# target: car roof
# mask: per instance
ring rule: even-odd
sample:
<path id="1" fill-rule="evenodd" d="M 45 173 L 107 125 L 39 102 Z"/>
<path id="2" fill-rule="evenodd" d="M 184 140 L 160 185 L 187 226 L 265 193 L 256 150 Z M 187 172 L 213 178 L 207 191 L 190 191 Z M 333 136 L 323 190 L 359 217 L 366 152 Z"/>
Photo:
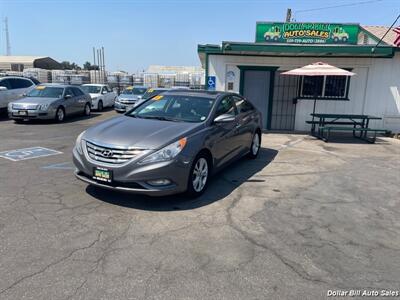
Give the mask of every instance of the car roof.
<path id="1" fill-rule="evenodd" d="M 0 80 L 3 79 L 26 79 L 31 80 L 31 78 L 23 76 L 11 76 L 5 75 L 7 76 L 0 76 Z"/>
<path id="2" fill-rule="evenodd" d="M 216 99 L 222 96 L 229 95 L 236 95 L 238 94 L 219 91 L 198 90 L 177 89 L 173 89 L 173 90 L 168 91 L 163 95 L 180 95 L 185 96 L 200 97 Z"/>
<path id="3" fill-rule="evenodd" d="M 75 87 L 79 88 L 79 86 L 75 85 L 62 84 L 56 83 L 44 83 L 39 85 L 43 86 L 54 87 L 64 88 L 71 87 Z"/>
<path id="4" fill-rule="evenodd" d="M 105 84 L 98 84 L 95 83 L 91 84 L 84 84 L 81 86 L 100 86 L 98 87 L 108 86 Z"/>

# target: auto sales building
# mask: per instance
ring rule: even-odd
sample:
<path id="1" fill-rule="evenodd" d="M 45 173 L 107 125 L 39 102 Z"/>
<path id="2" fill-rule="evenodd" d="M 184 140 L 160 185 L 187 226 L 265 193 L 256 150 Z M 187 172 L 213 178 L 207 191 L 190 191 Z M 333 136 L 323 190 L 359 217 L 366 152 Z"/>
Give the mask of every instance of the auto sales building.
<path id="1" fill-rule="evenodd" d="M 381 26 L 362 26 L 357 24 L 295 23 L 257 22 L 255 42 L 224 42 L 220 45 L 198 45 L 198 53 L 203 66 L 206 71 L 206 87 L 217 90 L 238 92 L 253 102 L 263 115 L 264 130 L 277 130 L 302 131 L 309 130 L 310 125 L 306 124 L 313 109 L 313 99 L 317 97 L 316 113 L 367 114 L 383 118 L 374 122 L 373 127 L 387 129 L 396 133 L 400 132 L 400 49 L 394 45 L 395 33 L 390 31 L 380 43 L 376 46 L 388 28 Z M 325 77 L 302 77 L 281 75 L 282 72 L 320 61 L 357 73 L 352 77 L 329 76 Z"/>

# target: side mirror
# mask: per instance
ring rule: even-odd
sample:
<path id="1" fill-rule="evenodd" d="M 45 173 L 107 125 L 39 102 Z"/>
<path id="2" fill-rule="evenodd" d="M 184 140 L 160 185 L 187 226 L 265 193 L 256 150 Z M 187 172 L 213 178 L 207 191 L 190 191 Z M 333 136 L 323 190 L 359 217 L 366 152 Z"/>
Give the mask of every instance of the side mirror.
<path id="1" fill-rule="evenodd" d="M 235 120 L 235 116 L 234 116 L 227 114 L 223 114 L 219 116 L 214 119 L 214 123 L 218 124 L 219 123 L 227 123 L 234 122 Z"/>
<path id="2" fill-rule="evenodd" d="M 108 92 L 104 90 L 103 89 L 102 94 L 107 94 Z"/>
<path id="3" fill-rule="evenodd" d="M 66 100 L 72 98 L 72 95 L 68 94 L 64 96 L 64 100 L 65 98 Z"/>
<path id="4" fill-rule="evenodd" d="M 0 91 L 5 91 L 8 89 L 6 87 L 2 86 L 0 86 Z"/>

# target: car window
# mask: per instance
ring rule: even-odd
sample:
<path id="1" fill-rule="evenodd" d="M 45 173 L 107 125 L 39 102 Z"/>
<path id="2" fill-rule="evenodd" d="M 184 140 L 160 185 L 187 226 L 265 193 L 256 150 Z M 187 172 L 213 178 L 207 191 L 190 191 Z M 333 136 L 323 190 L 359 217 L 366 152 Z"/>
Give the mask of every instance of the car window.
<path id="1" fill-rule="evenodd" d="M 75 96 L 81 96 L 85 94 L 79 89 L 80 88 L 75 87 L 73 89 L 72 87 L 73 93 L 74 91 Z"/>
<path id="2" fill-rule="evenodd" d="M 234 102 L 231 96 L 223 98 L 218 105 L 215 117 L 217 117 L 221 115 L 226 114 L 234 116 L 236 115 L 236 110 Z"/>
<path id="3" fill-rule="evenodd" d="M 246 113 L 253 110 L 254 109 L 253 105 L 244 99 L 243 98 L 234 96 L 234 100 L 239 114 L 242 113 Z"/>
<path id="4" fill-rule="evenodd" d="M 157 95 L 141 104 L 126 115 L 139 118 L 156 119 L 184 122 L 202 122 L 206 120 L 214 103 L 214 99 L 206 97 L 200 97 L 181 95 Z"/>
<path id="5" fill-rule="evenodd" d="M 75 96 L 75 95 L 72 90 L 71 88 L 66 88 L 65 92 L 65 96 L 69 95 L 73 97 Z"/>
<path id="6" fill-rule="evenodd" d="M 2 79 L 4 80 L 0 81 L 0 86 L 6 87 L 7 89 L 11 89 L 11 85 L 10 84 L 9 79 Z"/>
<path id="7" fill-rule="evenodd" d="M 32 86 L 32 82 L 28 80 L 24 79 L 12 78 L 9 79 L 12 90 L 13 89 L 29 88 L 28 87 Z"/>
<path id="8" fill-rule="evenodd" d="M 107 87 L 105 85 L 103 88 L 103 92 L 104 92 L 108 93 L 109 91 Z"/>

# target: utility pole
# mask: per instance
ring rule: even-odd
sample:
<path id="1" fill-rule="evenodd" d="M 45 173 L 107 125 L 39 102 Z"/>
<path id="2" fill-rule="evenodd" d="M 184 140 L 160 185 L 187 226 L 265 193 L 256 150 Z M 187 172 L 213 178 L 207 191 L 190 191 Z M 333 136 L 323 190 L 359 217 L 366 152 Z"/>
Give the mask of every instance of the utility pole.
<path id="1" fill-rule="evenodd" d="M 287 23 L 291 22 L 292 16 L 292 12 L 291 8 L 288 8 L 287 11 L 286 17 L 286 21 Z"/>
<path id="2" fill-rule="evenodd" d="M 9 56 L 11 55 L 11 48 L 9 34 L 8 23 L 8 19 L 6 16 L 4 20 L 5 28 L 6 44 L 6 55 Z"/>
<path id="3" fill-rule="evenodd" d="M 106 83 L 106 71 L 105 67 L 104 52 L 104 47 L 101 48 L 102 56 L 103 70 L 104 76 L 103 74 L 104 78 L 103 76 L 104 80 L 103 80 L 104 82 L 102 83 Z"/>
<path id="4" fill-rule="evenodd" d="M 95 47 L 93 47 L 93 63 L 95 67 L 96 65 L 96 60 L 95 51 Z M 96 69 L 93 70 L 94 78 L 94 83 L 97 83 Z"/>

